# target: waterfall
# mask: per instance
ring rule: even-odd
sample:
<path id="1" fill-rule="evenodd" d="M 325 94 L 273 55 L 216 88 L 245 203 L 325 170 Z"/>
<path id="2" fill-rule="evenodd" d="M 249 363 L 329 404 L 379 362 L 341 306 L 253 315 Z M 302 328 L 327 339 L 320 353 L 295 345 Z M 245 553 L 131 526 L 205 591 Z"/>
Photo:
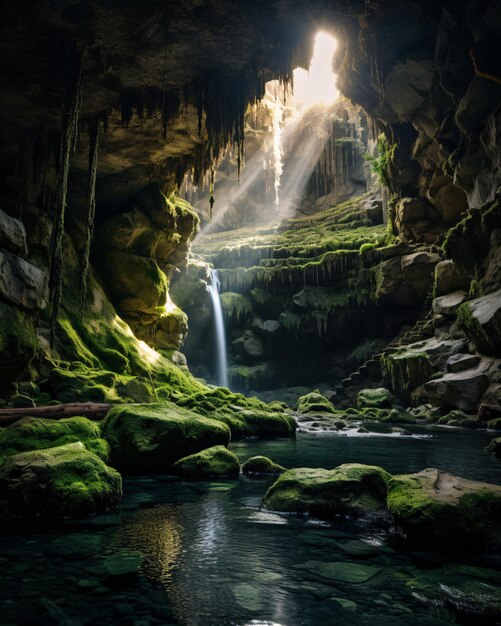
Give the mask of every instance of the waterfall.
<path id="1" fill-rule="evenodd" d="M 211 297 L 214 315 L 215 328 L 217 345 L 217 383 L 219 386 L 228 387 L 228 377 L 227 358 L 226 341 L 223 316 L 219 292 L 221 284 L 216 270 L 210 269 L 210 285 L 207 287 Z"/>

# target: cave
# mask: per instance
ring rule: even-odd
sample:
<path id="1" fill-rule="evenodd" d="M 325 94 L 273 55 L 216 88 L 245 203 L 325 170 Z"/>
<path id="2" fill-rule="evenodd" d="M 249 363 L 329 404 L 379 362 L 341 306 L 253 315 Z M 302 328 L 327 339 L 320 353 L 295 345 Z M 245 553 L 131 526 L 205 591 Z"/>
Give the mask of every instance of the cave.
<path id="1" fill-rule="evenodd" d="M 53 625 L 196 626 L 501 625 L 501 371 L 501 66 L 497 50 L 501 33 L 500 0 L 277 0 L 161 1 L 41 0 L 34 4 L 4 0 L 1 20 L 0 201 L 0 623 L 6 626 Z"/>

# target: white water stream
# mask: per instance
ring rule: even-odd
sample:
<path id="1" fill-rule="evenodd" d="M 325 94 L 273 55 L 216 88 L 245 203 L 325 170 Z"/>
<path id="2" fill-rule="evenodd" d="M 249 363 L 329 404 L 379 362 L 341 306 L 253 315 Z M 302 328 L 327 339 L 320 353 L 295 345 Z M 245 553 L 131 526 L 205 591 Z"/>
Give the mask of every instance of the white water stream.
<path id="1" fill-rule="evenodd" d="M 227 353 L 225 332 L 223 315 L 219 291 L 221 285 L 216 270 L 210 269 L 210 285 L 207 287 L 211 297 L 213 309 L 217 348 L 217 383 L 219 386 L 228 387 L 228 376 Z"/>

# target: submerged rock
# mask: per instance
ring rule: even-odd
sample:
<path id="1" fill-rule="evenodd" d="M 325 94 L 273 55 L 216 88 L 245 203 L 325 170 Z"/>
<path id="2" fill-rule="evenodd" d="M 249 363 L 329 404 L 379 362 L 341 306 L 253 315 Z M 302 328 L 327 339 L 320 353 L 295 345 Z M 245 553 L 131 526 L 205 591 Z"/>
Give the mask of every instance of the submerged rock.
<path id="1" fill-rule="evenodd" d="M 408 539 L 426 544 L 437 543 L 441 545 L 452 545 L 459 541 L 476 544 L 493 543 L 498 544 L 501 530 L 501 487 L 460 478 L 438 469 L 429 468 L 415 474 L 395 476 L 389 481 L 387 502 L 389 511 Z"/>
<path id="2" fill-rule="evenodd" d="M 192 455 L 184 457 L 175 463 L 172 470 L 183 477 L 191 479 L 201 479 L 224 476 L 237 476 L 240 471 L 240 467 L 238 459 L 235 454 L 222 445 L 214 446 Z"/>
<path id="3" fill-rule="evenodd" d="M 81 442 L 77 442 L 40 451 L 22 452 L 8 457 L 0 468 L 0 518 L 8 520 L 43 517 L 75 517 L 104 512 L 117 506 L 122 494 L 120 474 L 108 466 L 96 455 L 88 451 Z"/>
<path id="4" fill-rule="evenodd" d="M 366 389 L 362 389 L 357 396 L 357 408 L 391 408 L 394 401 L 393 395 L 391 393 L 388 389 L 381 387 L 382 388 Z"/>
<path id="5" fill-rule="evenodd" d="M 141 552 L 134 550 L 123 550 L 108 557 L 104 562 L 104 569 L 109 576 L 122 576 L 134 574 L 140 570 L 144 557 Z"/>
<path id="6" fill-rule="evenodd" d="M 280 474 L 286 471 L 286 468 L 274 462 L 266 456 L 255 456 L 248 459 L 242 466 L 242 474 Z"/>
<path id="7" fill-rule="evenodd" d="M 286 471 L 270 488 L 265 496 L 264 504 L 268 509 L 285 512 L 307 513 L 322 518 L 330 519 L 340 514 L 345 515 L 361 516 L 385 513 L 387 484 L 391 477 L 386 471 L 379 467 L 356 464 L 344 464 L 332 470 L 301 468 Z"/>
<path id="8" fill-rule="evenodd" d="M 343 561 L 330 563 L 326 563 L 322 561 L 310 561 L 305 564 L 307 569 L 320 576 L 329 580 L 343 582 L 353 584 L 366 582 L 374 576 L 382 571 L 382 569 L 374 566 L 356 563 L 347 562 Z"/>
<path id="9" fill-rule="evenodd" d="M 128 473 L 156 473 L 168 472 L 176 461 L 184 457 L 215 445 L 227 445 L 230 438 L 230 429 L 224 424 L 214 419 L 203 417 L 193 412 L 170 403 L 166 402 L 161 404 L 117 406 L 110 411 L 102 423 L 103 437 L 109 442 L 111 450 L 110 458 L 111 464 Z"/>

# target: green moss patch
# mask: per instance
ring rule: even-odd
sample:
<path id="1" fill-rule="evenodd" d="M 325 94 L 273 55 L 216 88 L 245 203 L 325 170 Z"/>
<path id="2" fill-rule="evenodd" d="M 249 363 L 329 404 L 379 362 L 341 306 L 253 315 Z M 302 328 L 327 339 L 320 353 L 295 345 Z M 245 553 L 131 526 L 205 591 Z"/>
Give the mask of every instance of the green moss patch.
<path id="1" fill-rule="evenodd" d="M 255 474 L 264 475 L 269 474 L 273 475 L 280 474 L 286 471 L 286 468 L 274 462 L 266 456 L 255 456 L 248 459 L 242 466 L 242 474 Z"/>
<path id="2" fill-rule="evenodd" d="M 375 388 L 373 389 L 363 389 L 358 393 L 357 400 L 357 407 L 362 408 L 391 408 L 394 401 L 393 396 L 389 390 L 385 388 Z"/>
<path id="3" fill-rule="evenodd" d="M 301 414 L 316 413 L 329 413 L 334 414 L 336 412 L 330 401 L 326 398 L 317 390 L 315 390 L 299 398 L 296 405 L 296 411 Z"/>
<path id="4" fill-rule="evenodd" d="M 235 454 L 222 445 L 218 445 L 204 450 L 200 452 L 183 458 L 176 462 L 173 467 L 173 471 L 185 478 L 192 479 L 202 479 L 226 476 L 237 476 L 240 471 L 240 467 L 238 459 Z"/>

